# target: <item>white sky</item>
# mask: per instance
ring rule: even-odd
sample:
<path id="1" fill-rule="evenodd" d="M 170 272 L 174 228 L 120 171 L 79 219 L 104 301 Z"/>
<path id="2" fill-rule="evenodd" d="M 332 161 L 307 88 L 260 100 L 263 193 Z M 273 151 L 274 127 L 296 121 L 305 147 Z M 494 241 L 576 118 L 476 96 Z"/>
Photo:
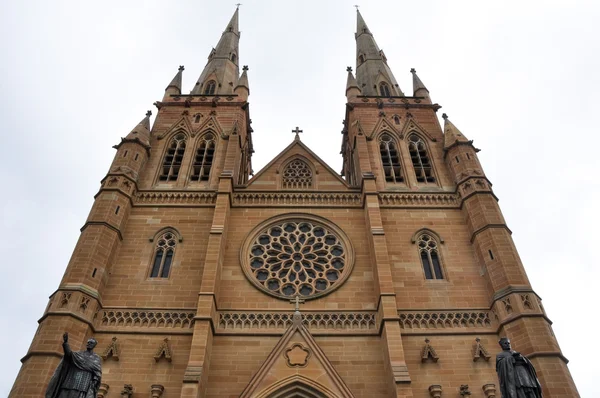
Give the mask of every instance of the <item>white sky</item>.
<path id="1" fill-rule="evenodd" d="M 600 104 L 600 3 L 577 1 L 394 1 L 362 2 L 361 11 L 404 92 L 412 93 L 410 68 L 415 67 L 433 97 L 468 138 L 475 140 L 486 175 L 490 178 L 534 288 L 542 299 L 582 397 L 598 394 L 595 380 L 598 318 L 595 314 L 599 276 L 597 242 L 600 142 L 595 114 Z M 190 91 L 233 12 L 235 2 L 147 1 L 1 1 L 0 8 L 0 120 L 1 240 L 5 246 L 2 265 L 4 283 L 0 293 L 0 339 L 4 344 L 0 372 L 0 396 L 7 396 L 51 293 L 57 288 L 99 186 L 111 162 L 116 145 L 160 98 L 180 64 L 185 65 L 184 94 Z M 256 172 L 294 139 L 291 129 L 297 125 L 305 131 L 301 139 L 336 170 L 341 170 L 340 143 L 345 100 L 346 66 L 355 64 L 355 1 L 269 1 L 247 0 L 240 9 L 240 65 L 249 65 L 251 115 L 254 129 L 254 168 Z"/>

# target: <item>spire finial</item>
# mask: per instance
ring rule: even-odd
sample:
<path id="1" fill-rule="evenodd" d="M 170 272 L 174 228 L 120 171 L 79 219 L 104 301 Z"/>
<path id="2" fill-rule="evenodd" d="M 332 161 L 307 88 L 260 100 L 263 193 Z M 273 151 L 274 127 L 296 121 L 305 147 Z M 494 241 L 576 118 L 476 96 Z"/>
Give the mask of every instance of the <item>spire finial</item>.
<path id="1" fill-rule="evenodd" d="M 236 4 L 234 5 L 236 5 L 236 9 L 239 9 L 240 6 L 244 4 L 238 3 Z"/>
<path id="2" fill-rule="evenodd" d="M 412 73 L 416 73 L 416 72 L 415 68 L 411 68 L 410 71 Z"/>
<path id="3" fill-rule="evenodd" d="M 442 117 L 444 120 L 448 119 L 448 117 L 446 113 L 444 113 L 443 112 Z"/>
<path id="4" fill-rule="evenodd" d="M 146 116 L 149 117 L 152 115 L 152 111 L 150 110 L 149 109 L 146 113 Z"/>
<path id="5" fill-rule="evenodd" d="M 249 69 L 248 65 L 244 65 L 242 69 L 244 71 L 248 71 Z"/>
<path id="6" fill-rule="evenodd" d="M 178 69 L 180 71 L 184 71 L 185 69 L 183 65 L 180 65 Z"/>
<path id="7" fill-rule="evenodd" d="M 359 10 L 360 5 L 354 5 L 354 8 L 355 6 L 357 13 Z"/>
<path id="8" fill-rule="evenodd" d="M 351 73 L 352 71 L 352 67 L 350 66 L 348 66 L 346 70 L 346 71 Z"/>
<path id="9" fill-rule="evenodd" d="M 300 138 L 299 139 L 299 134 L 303 132 L 303 130 L 300 130 L 299 127 L 297 127 L 291 132 L 295 133 L 295 140 L 299 140 Z"/>

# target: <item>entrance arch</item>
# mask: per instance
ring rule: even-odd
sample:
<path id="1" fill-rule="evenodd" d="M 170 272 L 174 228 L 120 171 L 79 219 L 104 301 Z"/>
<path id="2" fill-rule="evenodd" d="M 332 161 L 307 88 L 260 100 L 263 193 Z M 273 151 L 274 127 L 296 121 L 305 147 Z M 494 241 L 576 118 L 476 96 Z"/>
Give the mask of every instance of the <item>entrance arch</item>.
<path id="1" fill-rule="evenodd" d="M 273 384 L 257 395 L 257 398 L 339 398 L 338 396 L 325 387 L 314 381 L 300 375 L 296 375 Z"/>

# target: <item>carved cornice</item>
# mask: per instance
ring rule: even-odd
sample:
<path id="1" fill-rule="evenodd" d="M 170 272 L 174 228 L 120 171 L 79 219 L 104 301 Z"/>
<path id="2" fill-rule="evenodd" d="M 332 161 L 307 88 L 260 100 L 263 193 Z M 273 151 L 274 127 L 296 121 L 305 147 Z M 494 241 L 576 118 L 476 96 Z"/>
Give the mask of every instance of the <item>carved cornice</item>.
<path id="1" fill-rule="evenodd" d="M 400 325 L 403 330 L 403 334 L 422 334 L 433 333 L 438 334 L 448 333 L 452 334 L 459 333 L 471 333 L 477 331 L 481 331 L 495 333 L 496 320 L 491 311 L 474 309 L 475 310 L 435 311 L 398 311 Z"/>
<path id="2" fill-rule="evenodd" d="M 251 207 L 272 206 L 345 206 L 362 207 L 362 198 L 360 193 L 340 193 L 336 192 L 320 193 L 298 192 L 255 192 L 233 193 L 233 206 L 247 206 Z"/>
<path id="3" fill-rule="evenodd" d="M 136 206 L 157 206 L 164 205 L 168 206 L 179 205 L 188 206 L 192 205 L 196 206 L 201 205 L 207 205 L 211 206 L 215 204 L 216 200 L 216 192 L 196 192 L 174 191 L 140 191 L 135 194 L 134 202 Z"/>
<path id="4" fill-rule="evenodd" d="M 367 334 L 379 334 L 378 322 L 375 311 L 362 311 L 358 312 L 346 311 L 333 311 L 331 312 L 302 312 L 302 319 L 304 326 L 308 328 L 312 334 L 354 334 L 358 335 Z M 286 331 L 293 323 L 293 312 L 259 312 L 219 311 L 218 316 L 217 334 L 254 334 L 258 333 L 271 334 L 280 334 Z"/>
<path id="5" fill-rule="evenodd" d="M 459 208 L 460 204 L 459 196 L 454 193 L 379 193 L 378 197 L 381 207 L 407 207 L 411 208 L 426 207 Z"/>
<path id="6" fill-rule="evenodd" d="M 99 311 L 96 318 L 96 326 L 97 330 L 104 330 L 127 327 L 127 328 L 146 329 L 158 328 L 163 329 L 174 329 L 191 330 L 194 322 L 195 310 L 169 309 L 128 309 L 106 308 Z"/>

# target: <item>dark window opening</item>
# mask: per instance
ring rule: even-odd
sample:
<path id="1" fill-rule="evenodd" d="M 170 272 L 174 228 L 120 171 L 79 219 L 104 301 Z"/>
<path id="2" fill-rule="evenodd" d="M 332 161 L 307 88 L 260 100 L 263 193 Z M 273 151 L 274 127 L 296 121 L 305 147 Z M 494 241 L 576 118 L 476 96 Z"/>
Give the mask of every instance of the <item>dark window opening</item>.
<path id="1" fill-rule="evenodd" d="M 400 124 L 400 117 L 396 115 L 395 117 L 394 115 L 394 120 L 395 124 L 398 124 L 396 125 Z"/>
<path id="2" fill-rule="evenodd" d="M 172 267 L 176 243 L 176 238 L 173 232 L 166 232 L 157 240 L 154 259 L 151 270 L 150 275 L 151 278 L 168 278 Z"/>
<path id="3" fill-rule="evenodd" d="M 492 251 L 490 250 L 488 250 L 489 255 L 491 260 L 494 260 L 494 256 Z"/>
<path id="4" fill-rule="evenodd" d="M 401 167 L 399 152 L 395 142 L 389 134 L 382 134 L 380 138 L 380 152 L 383 169 L 386 182 L 399 183 L 404 182 L 404 179 Z"/>
<path id="5" fill-rule="evenodd" d="M 202 115 L 198 114 L 196 116 L 195 114 L 195 118 L 194 122 L 196 123 L 199 123 L 200 121 L 201 116 Z"/>
<path id="6" fill-rule="evenodd" d="M 119 215 L 118 214 L 120 210 L 120 206 L 116 206 L 115 211 L 115 215 Z"/>
<path id="7" fill-rule="evenodd" d="M 433 174 L 433 170 L 428 153 L 427 148 L 423 140 L 414 134 L 409 137 L 409 150 L 417 181 L 420 183 L 431 183 L 435 182 L 435 178 Z"/>
<path id="8" fill-rule="evenodd" d="M 470 156 L 467 152 L 466 155 L 466 156 L 468 160 L 470 160 Z"/>
<path id="9" fill-rule="evenodd" d="M 425 277 L 427 279 L 435 279 L 439 280 L 444 279 L 444 275 L 442 269 L 441 261 L 439 257 L 437 245 L 438 245 L 437 241 L 431 236 L 427 234 L 422 234 L 418 240 L 418 246 Z"/>
<path id="10" fill-rule="evenodd" d="M 123 155 L 123 157 L 126 157 L 128 153 L 128 151 L 126 150 Z"/>
<path id="11" fill-rule="evenodd" d="M 97 271 L 97 268 L 94 268 L 92 274 L 92 278 L 96 278 L 95 277 Z"/>
<path id="12" fill-rule="evenodd" d="M 215 152 L 215 147 L 214 136 L 211 134 L 206 134 L 201 140 L 195 154 L 191 178 L 192 181 L 208 181 L 209 179 L 211 169 Z"/>
<path id="13" fill-rule="evenodd" d="M 391 92 L 390 88 L 388 84 L 384 82 L 383 82 L 379 84 L 380 95 L 385 97 L 389 97 L 391 96 Z"/>
<path id="14" fill-rule="evenodd" d="M 205 95 L 212 95 L 215 93 L 216 89 L 216 83 L 214 80 L 212 80 L 208 82 L 207 81 L 206 86 L 204 92 Z"/>
<path id="15" fill-rule="evenodd" d="M 459 157 L 457 156 L 454 158 L 456 159 L 456 163 L 460 163 Z"/>
<path id="16" fill-rule="evenodd" d="M 179 134 L 173 138 L 165 154 L 162 165 L 161 172 L 159 176 L 159 181 L 173 181 L 177 180 L 186 146 L 186 138 L 184 134 Z"/>
<path id="17" fill-rule="evenodd" d="M 137 161 L 139 157 L 139 154 L 136 153 L 134 160 L 135 161 Z"/>
<path id="18" fill-rule="evenodd" d="M 231 60 L 234 64 L 235 62 L 236 64 L 237 58 L 236 54 L 232 54 L 231 56 Z"/>

